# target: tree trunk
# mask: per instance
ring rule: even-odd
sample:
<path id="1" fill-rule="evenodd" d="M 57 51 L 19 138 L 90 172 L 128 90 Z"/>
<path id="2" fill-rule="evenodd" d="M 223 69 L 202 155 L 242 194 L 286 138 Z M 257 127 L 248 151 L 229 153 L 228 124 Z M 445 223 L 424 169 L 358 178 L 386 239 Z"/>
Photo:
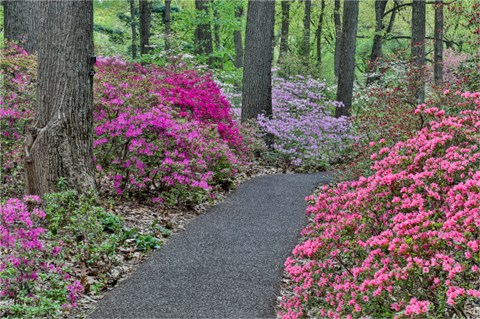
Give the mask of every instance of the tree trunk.
<path id="1" fill-rule="evenodd" d="M 38 13 L 38 9 L 39 3 L 35 1 L 28 1 L 7 0 L 3 1 L 4 9 L 4 37 L 6 40 L 19 41 L 21 46 L 29 53 L 33 53 L 37 50 L 38 22 L 39 24 Z"/>
<path id="2" fill-rule="evenodd" d="M 289 17 L 290 9 L 290 0 L 282 0 L 281 3 L 281 14 L 282 18 L 281 23 L 281 31 L 280 50 L 279 54 L 278 63 L 282 63 L 282 62 L 288 53 L 288 47 L 289 27 L 290 21 Z"/>
<path id="3" fill-rule="evenodd" d="M 411 56 L 414 63 L 416 75 L 415 78 L 416 81 L 415 86 L 416 87 L 415 95 L 418 104 L 424 103 L 425 97 L 424 69 L 425 61 L 425 49 L 426 15 L 426 4 L 424 0 L 413 0 L 412 13 L 412 27 L 411 50 Z"/>
<path id="4" fill-rule="evenodd" d="M 149 42 L 150 34 L 151 17 L 152 9 L 152 4 L 151 0 L 139 0 L 139 12 L 140 46 L 140 52 L 143 56 L 143 54 L 148 54 L 151 50 Z"/>
<path id="5" fill-rule="evenodd" d="M 213 50 L 211 28 L 209 16 L 209 0 L 195 0 L 195 5 L 197 13 L 198 24 L 195 31 L 195 53 L 198 55 L 204 55 L 208 57 L 208 64 L 211 65 L 213 64 L 213 60 L 212 56 Z"/>
<path id="6" fill-rule="evenodd" d="M 350 116 L 352 103 L 355 65 L 355 59 L 356 39 L 358 22 L 359 4 L 359 0 L 349 0 L 344 2 L 343 22 L 341 44 L 341 52 L 339 62 L 339 72 L 337 92 L 336 100 L 342 102 L 344 106 L 336 108 L 336 117 L 345 116 Z"/>
<path id="7" fill-rule="evenodd" d="M 317 61 L 317 67 L 321 69 L 322 63 L 322 57 L 321 46 L 322 34 L 324 17 L 325 7 L 325 0 L 321 0 L 321 6 L 318 25 L 316 32 L 316 41 Z"/>
<path id="8" fill-rule="evenodd" d="M 304 26 L 303 41 L 301 49 L 301 55 L 307 63 L 308 61 L 310 49 L 310 38 L 311 10 L 311 4 L 312 6 L 311 0 L 304 0 L 304 18 L 303 22 Z"/>
<path id="9" fill-rule="evenodd" d="M 242 33 L 239 26 L 234 32 L 234 37 L 235 55 L 236 53 L 235 60 L 235 68 L 239 68 L 243 67 L 243 55 L 244 57 L 243 46 Z M 241 26 L 241 18 L 242 20 L 244 10 L 243 9 L 242 4 L 240 4 L 236 3 L 235 8 L 235 15 L 236 21 L 240 27 L 240 24 Z"/>
<path id="10" fill-rule="evenodd" d="M 25 141 L 26 156 L 25 160 L 26 180 L 26 193 L 41 195 L 55 190 L 59 178 L 65 178 L 69 186 L 83 192 L 95 188 L 93 156 L 93 37 L 93 1 L 64 0 L 60 1 L 44 0 L 39 3 L 39 18 L 41 22 L 38 35 L 37 105 L 33 125 L 27 129 Z"/>
<path id="11" fill-rule="evenodd" d="M 166 50 L 170 50 L 171 25 L 171 0 L 165 0 L 165 48 Z"/>
<path id="12" fill-rule="evenodd" d="M 255 119 L 260 113 L 270 117 L 272 113 L 272 96 L 271 71 L 273 56 L 273 46 L 275 5 L 275 1 L 265 1 L 249 0 L 248 4 L 246 34 L 245 41 L 245 52 L 243 76 L 242 111 L 241 117 L 243 122 L 249 119 Z"/>
<path id="13" fill-rule="evenodd" d="M 376 65 L 382 56 L 382 50 L 383 30 L 384 28 L 383 23 L 383 19 L 387 3 L 387 0 L 376 0 L 375 4 L 376 27 L 375 32 L 370 59 L 368 66 L 368 73 L 366 83 L 368 85 L 373 83 L 381 77 L 371 74 L 375 72 Z"/>
<path id="14" fill-rule="evenodd" d="M 340 53 L 341 47 L 342 30 L 341 23 L 341 18 L 340 14 L 341 6 L 340 0 L 335 0 L 334 7 L 334 14 L 335 36 L 335 42 L 334 63 L 334 74 L 337 79 L 339 75 L 339 62 L 341 51 Z"/>
<path id="15" fill-rule="evenodd" d="M 131 21 L 132 41 L 132 45 L 131 49 L 132 55 L 132 59 L 136 60 L 137 54 L 137 44 L 136 46 L 137 41 L 136 36 L 137 38 L 136 24 L 137 26 L 137 20 L 135 12 L 135 0 L 130 0 L 130 9 Z"/>
<path id="16" fill-rule="evenodd" d="M 217 6 L 217 2 L 213 1 L 215 0 L 210 0 L 212 8 L 214 20 L 213 23 L 213 38 L 215 46 L 215 51 L 219 53 L 222 49 L 221 41 L 220 36 L 220 25 L 219 23 L 220 19 L 220 15 Z M 214 59 L 215 61 L 215 66 L 221 69 L 223 69 L 223 63 L 222 59 L 218 56 Z"/>
<path id="17" fill-rule="evenodd" d="M 434 35 L 434 79 L 436 85 L 441 85 L 443 82 L 443 29 L 444 27 L 443 0 L 435 0 L 435 12 Z"/>

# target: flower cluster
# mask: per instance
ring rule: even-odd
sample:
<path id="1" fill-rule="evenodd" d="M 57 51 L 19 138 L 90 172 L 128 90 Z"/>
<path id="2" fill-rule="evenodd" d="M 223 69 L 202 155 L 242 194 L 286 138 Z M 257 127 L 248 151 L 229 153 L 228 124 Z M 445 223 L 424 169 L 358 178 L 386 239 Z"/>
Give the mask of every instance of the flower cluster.
<path id="1" fill-rule="evenodd" d="M 278 160 L 283 160 L 287 167 L 317 168 L 338 160 L 346 142 L 355 138 L 349 134 L 350 123 L 346 117 L 336 118 L 332 115 L 339 102 L 332 101 L 325 98 L 325 84 L 311 78 L 305 78 L 301 76 L 289 79 L 275 78 L 273 82 L 272 94 L 273 114 L 271 118 L 262 115 L 258 116 L 258 123 L 265 133 L 274 135 L 273 151 L 279 155 Z"/>
<path id="2" fill-rule="evenodd" d="M 446 116 L 442 109 L 421 105 L 416 112 L 435 118 L 413 137 L 389 147 L 372 142 L 371 146 L 379 149 L 373 156 L 372 175 L 352 182 L 343 182 L 334 187 L 324 186 L 319 195 L 307 198 L 311 204 L 307 211 L 312 221 L 303 231 L 304 241 L 294 249 L 293 256 L 285 262 L 286 270 L 295 283 L 294 296 L 283 301 L 282 318 L 298 318 L 304 315 L 329 318 L 364 318 L 451 317 L 453 313 L 461 313 L 466 301 L 480 298 L 479 276 L 480 252 L 480 174 L 479 170 L 480 152 L 480 135 L 478 130 L 480 121 L 480 93 L 461 93 L 465 101 L 475 104 L 477 108 L 464 110 L 457 116 Z"/>
<path id="3" fill-rule="evenodd" d="M 118 193 L 128 190 L 163 193 L 160 197 L 155 197 L 155 201 L 162 201 L 167 195 L 177 199 L 197 191 L 204 193 L 217 186 L 226 187 L 241 166 L 246 160 L 245 147 L 237 124 L 232 120 L 228 101 L 221 95 L 220 91 L 210 76 L 202 76 L 191 70 L 170 70 L 152 66 L 145 68 L 137 64 L 130 64 L 118 58 L 104 58 L 98 60 L 98 80 L 95 89 L 96 100 L 94 118 L 96 139 L 94 143 L 97 169 L 112 181 Z"/>
<path id="4" fill-rule="evenodd" d="M 62 249 L 57 246 L 48 248 L 42 241 L 42 236 L 46 233 L 45 229 L 37 226 L 37 220 L 45 218 L 45 213 L 35 207 L 41 202 L 37 196 L 27 196 L 22 200 L 12 198 L 0 205 L 0 254 L 2 258 L 0 262 L 0 312 L 7 317 L 42 317 L 47 315 L 52 316 L 59 313 L 62 309 L 76 306 L 76 301 L 83 289 L 79 282 L 73 282 L 62 267 L 59 254 Z"/>

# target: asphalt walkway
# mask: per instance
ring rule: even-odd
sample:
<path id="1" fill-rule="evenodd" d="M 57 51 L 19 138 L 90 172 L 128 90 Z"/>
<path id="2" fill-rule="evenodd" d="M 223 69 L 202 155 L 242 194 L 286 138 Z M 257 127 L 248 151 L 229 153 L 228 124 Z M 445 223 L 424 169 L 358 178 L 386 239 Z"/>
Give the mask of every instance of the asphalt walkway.
<path id="1" fill-rule="evenodd" d="M 222 203 L 214 207 L 206 214 L 198 217 L 188 225 L 186 230 L 176 235 L 161 249 L 155 253 L 128 279 L 123 282 L 102 300 L 90 318 L 126 318 L 130 319 L 151 318 L 275 318 L 276 295 L 280 286 L 284 262 L 297 242 L 301 231 L 306 222 L 305 211 L 306 205 L 304 198 L 311 193 L 317 184 L 330 181 L 330 177 L 324 173 L 315 174 L 283 174 L 257 177 L 243 184 Z"/>

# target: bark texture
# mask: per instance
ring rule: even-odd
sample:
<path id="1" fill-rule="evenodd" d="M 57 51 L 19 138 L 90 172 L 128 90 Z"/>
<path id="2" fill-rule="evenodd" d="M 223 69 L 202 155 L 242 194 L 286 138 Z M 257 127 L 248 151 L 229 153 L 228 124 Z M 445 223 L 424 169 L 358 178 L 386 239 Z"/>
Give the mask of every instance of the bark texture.
<path id="1" fill-rule="evenodd" d="M 322 62 L 321 42 L 322 38 L 323 25 L 325 8 L 325 0 L 321 0 L 321 5 L 319 18 L 318 25 L 316 31 L 316 48 L 317 56 L 316 61 L 318 69 L 319 68 L 321 68 Z"/>
<path id="2" fill-rule="evenodd" d="M 290 12 L 290 0 L 282 0 L 281 3 L 281 31 L 280 48 L 278 62 L 281 63 L 282 61 L 288 53 L 288 40 L 289 34 L 290 16 L 289 18 Z"/>
<path id="3" fill-rule="evenodd" d="M 151 16 L 152 12 L 152 4 L 151 0 L 139 0 L 139 20 L 140 42 L 140 54 L 148 54 L 151 50 L 149 41 L 150 37 Z"/>
<path id="4" fill-rule="evenodd" d="M 343 107 L 338 107 L 336 110 L 336 117 L 345 116 L 350 116 L 351 110 L 353 91 L 355 64 L 355 59 L 356 39 L 358 22 L 359 4 L 359 0 L 350 0 L 344 2 L 343 21 L 341 44 L 341 52 L 339 62 L 339 73 L 336 100 L 343 102 Z"/>
<path id="5" fill-rule="evenodd" d="M 375 73 L 376 65 L 383 55 L 382 51 L 383 29 L 384 31 L 383 19 L 387 3 L 387 0 L 375 0 L 375 8 L 376 26 L 375 33 L 373 41 L 372 49 L 368 66 L 368 76 L 366 82 L 367 85 L 373 83 L 379 79 L 379 76 L 374 75 L 371 73 Z"/>
<path id="6" fill-rule="evenodd" d="M 65 178 L 69 186 L 83 192 L 95 187 L 93 156 L 93 76 L 92 72 L 93 68 L 93 1 L 64 0 L 60 1 L 45 0 L 39 2 L 39 17 L 41 22 L 38 43 L 38 66 L 36 114 L 32 126 L 27 129 L 25 144 L 26 157 L 25 161 L 27 193 L 42 195 L 55 190 L 58 178 Z"/>
<path id="7" fill-rule="evenodd" d="M 243 77 L 242 110 L 241 117 L 243 121 L 254 118 L 263 113 L 267 116 L 272 115 L 272 102 L 271 69 L 273 57 L 273 47 L 274 27 L 275 1 L 263 1 L 249 0 L 248 4 L 244 62 Z"/>
<path id="8" fill-rule="evenodd" d="M 3 0 L 4 10 L 4 37 L 8 40 L 21 42 L 22 47 L 29 53 L 33 53 L 37 51 L 37 46 L 38 26 L 39 22 L 38 15 L 39 2 L 35 1 Z"/>
<path id="9" fill-rule="evenodd" d="M 130 6 L 131 24 L 132 40 L 131 51 L 132 55 L 132 59 L 136 59 L 137 55 L 137 32 L 136 28 L 137 24 L 137 20 L 135 6 L 135 0 L 130 0 Z"/>
<path id="10" fill-rule="evenodd" d="M 239 68 L 243 67 L 243 56 L 244 58 L 243 46 L 242 33 L 240 28 L 239 26 L 234 32 L 234 36 L 235 56 L 235 68 Z M 241 26 L 241 20 L 243 16 L 244 10 L 242 5 L 237 3 L 235 6 L 235 15 L 236 21 L 240 27 L 240 24 Z"/>
<path id="11" fill-rule="evenodd" d="M 334 5 L 334 15 L 335 37 L 335 41 L 334 64 L 334 74 L 338 79 L 339 73 L 339 63 L 341 51 L 342 28 L 341 23 L 341 17 L 340 12 L 341 8 L 341 4 L 340 0 L 335 0 Z M 347 2 L 349 1 L 344 1 Z"/>
<path id="12" fill-rule="evenodd" d="M 208 64 L 212 65 L 213 59 L 211 56 L 213 52 L 212 37 L 211 30 L 211 26 L 209 20 L 209 0 L 195 0 L 195 5 L 197 13 L 198 24 L 195 31 L 195 53 L 198 55 L 203 55 L 208 56 Z"/>
<path id="13" fill-rule="evenodd" d="M 411 49 L 411 54 L 416 70 L 416 84 L 415 96 L 419 104 L 424 102 L 425 98 L 424 68 L 425 62 L 425 50 L 426 16 L 426 4 L 424 0 L 413 0 L 412 11 L 412 26 Z"/>
<path id="14" fill-rule="evenodd" d="M 312 5 L 311 0 L 304 0 L 304 21 L 303 19 L 304 28 L 303 41 L 301 53 L 301 54 L 307 62 L 308 61 L 310 49 L 310 33 L 311 27 L 310 29 L 311 19 L 311 7 Z"/>
<path id="15" fill-rule="evenodd" d="M 166 50 L 170 50 L 171 46 L 170 44 L 171 30 L 171 0 L 165 0 L 165 48 Z"/>
<path id="16" fill-rule="evenodd" d="M 443 83 L 443 33 L 444 25 L 443 0 L 435 0 L 435 12 L 434 35 L 434 78 L 435 84 L 440 85 Z"/>

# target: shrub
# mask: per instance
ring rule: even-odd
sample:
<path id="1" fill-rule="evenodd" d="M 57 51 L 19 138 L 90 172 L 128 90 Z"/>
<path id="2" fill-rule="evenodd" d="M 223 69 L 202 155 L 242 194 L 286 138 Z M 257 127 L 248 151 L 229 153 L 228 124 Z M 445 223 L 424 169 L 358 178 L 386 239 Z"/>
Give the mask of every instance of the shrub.
<path id="1" fill-rule="evenodd" d="M 186 70 L 173 72 L 153 66 L 146 69 L 137 64 L 129 64 L 117 58 L 109 58 L 98 62 L 98 83 L 96 91 L 95 131 L 97 138 L 94 144 L 98 171 L 111 180 L 118 193 L 126 191 L 131 192 L 151 194 L 154 200 L 173 203 L 179 200 L 194 202 L 204 199 L 210 190 L 215 187 L 228 188 L 234 176 L 247 159 L 245 147 L 237 125 L 231 118 L 228 101 L 224 98 L 210 76 L 200 76 L 197 72 Z"/>
<path id="2" fill-rule="evenodd" d="M 34 206 L 39 205 L 39 198 L 34 196 L 27 196 L 22 200 L 12 198 L 0 205 L 0 254 L 2 258 L 0 262 L 0 313 L 2 317 L 11 318 L 23 318 L 56 317 L 64 310 L 76 306 L 76 300 L 83 289 L 79 282 L 72 280 L 66 271 L 60 258 L 61 247 L 57 246 L 51 247 L 42 241 L 46 230 L 38 226 L 38 222 L 45 217 L 45 213 Z"/>
<path id="3" fill-rule="evenodd" d="M 457 116 L 445 116 L 445 111 L 421 105 L 416 112 L 436 118 L 412 138 L 381 149 L 373 155 L 372 176 L 354 181 L 341 183 L 336 186 L 324 186 L 318 196 L 309 198 L 311 204 L 307 211 L 312 221 L 303 231 L 304 241 L 293 250 L 294 257 L 285 261 L 286 270 L 295 283 L 294 296 L 282 302 L 281 315 L 285 318 L 298 318 L 305 315 L 332 318 L 402 318 L 411 317 L 434 318 L 451 318 L 452 314 L 461 314 L 466 301 L 480 298 L 479 275 L 480 253 L 480 193 L 479 152 L 480 93 L 464 93 L 464 99 L 476 105 L 476 110 L 464 110 Z"/>
<path id="4" fill-rule="evenodd" d="M 325 84 L 311 78 L 305 78 L 300 75 L 295 78 L 286 79 L 278 78 L 274 79 L 272 93 L 273 115 L 270 119 L 261 114 L 258 119 L 259 127 L 266 133 L 274 136 L 273 152 L 274 160 L 280 163 L 285 168 L 294 168 L 306 170 L 324 169 L 328 164 L 339 160 L 346 142 L 355 138 L 349 132 L 350 124 L 347 118 L 336 118 L 332 115 L 339 102 L 329 100 L 325 97 L 326 89 Z"/>

